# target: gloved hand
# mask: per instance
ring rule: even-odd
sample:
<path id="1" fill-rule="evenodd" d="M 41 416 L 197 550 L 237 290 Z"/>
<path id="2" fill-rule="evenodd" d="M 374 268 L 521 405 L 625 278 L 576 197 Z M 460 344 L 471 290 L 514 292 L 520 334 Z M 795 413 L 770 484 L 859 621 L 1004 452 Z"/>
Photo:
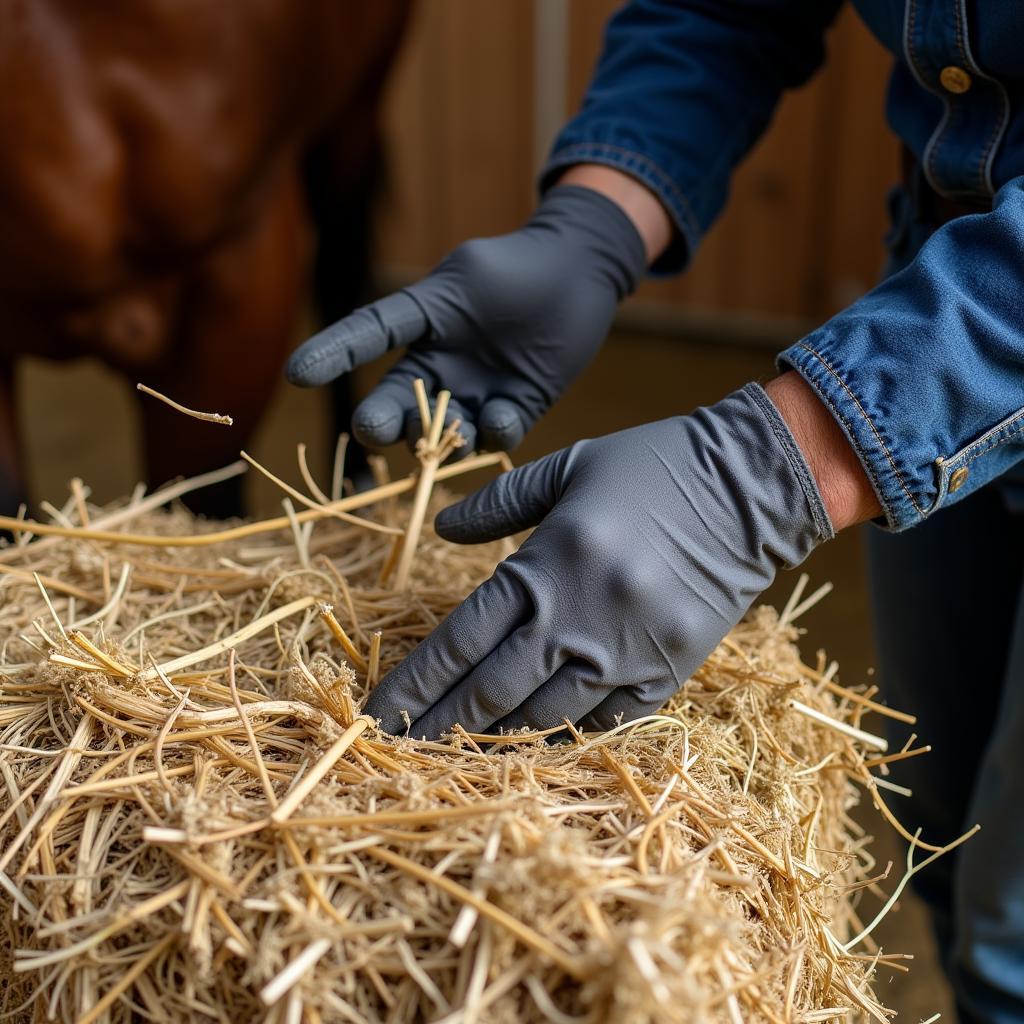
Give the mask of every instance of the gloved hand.
<path id="1" fill-rule="evenodd" d="M 324 384 L 396 347 L 409 345 L 408 352 L 355 410 L 352 427 L 355 438 L 368 447 L 379 448 L 405 437 L 412 446 L 422 430 L 411 383 L 422 376 L 430 395 L 444 387 L 453 392 L 447 419 L 461 418 L 466 454 L 478 446 L 490 450 L 511 450 L 591 359 L 604 339 L 618 302 L 634 288 L 646 269 L 644 245 L 631 220 L 615 202 L 592 189 L 571 185 L 552 188 L 526 226 L 507 235 L 471 240 L 456 248 L 426 279 L 352 313 L 304 343 L 290 358 L 286 374 L 292 383 L 304 386 Z"/>
<path id="2" fill-rule="evenodd" d="M 481 543 L 536 526 L 531 536 L 375 689 L 364 709 L 392 733 L 405 732 L 403 710 L 412 720 L 410 735 L 436 737 L 458 723 L 470 731 L 552 727 L 565 719 L 599 731 L 658 709 L 693 673 L 782 568 L 796 565 L 834 532 L 814 480 L 789 429 L 761 387 L 753 383 L 707 409 L 577 444 L 509 472 L 436 516 L 437 533 L 455 543 Z"/>

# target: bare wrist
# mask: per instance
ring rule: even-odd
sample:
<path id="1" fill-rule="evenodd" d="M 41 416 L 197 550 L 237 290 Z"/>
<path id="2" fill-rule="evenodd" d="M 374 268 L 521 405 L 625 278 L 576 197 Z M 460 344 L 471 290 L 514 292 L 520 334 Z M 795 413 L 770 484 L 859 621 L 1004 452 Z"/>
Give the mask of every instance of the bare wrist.
<path id="1" fill-rule="evenodd" d="M 765 390 L 792 432 L 814 477 L 835 531 L 878 517 L 881 512 L 880 504 L 863 467 L 848 439 L 833 416 L 810 386 L 794 371 L 789 371 L 765 384 Z"/>
<path id="2" fill-rule="evenodd" d="M 584 186 L 605 195 L 620 206 L 633 223 L 643 240 L 648 266 L 668 247 L 673 235 L 673 225 L 669 215 L 655 194 L 635 178 L 614 168 L 599 164 L 579 164 L 569 168 L 557 183 Z"/>

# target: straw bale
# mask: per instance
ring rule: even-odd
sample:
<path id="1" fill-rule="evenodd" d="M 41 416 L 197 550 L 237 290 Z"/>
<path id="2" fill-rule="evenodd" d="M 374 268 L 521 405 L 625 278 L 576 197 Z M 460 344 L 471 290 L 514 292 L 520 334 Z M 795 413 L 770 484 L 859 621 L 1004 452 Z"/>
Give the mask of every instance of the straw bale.
<path id="1" fill-rule="evenodd" d="M 902 965 L 865 941 L 845 945 L 880 904 L 865 883 L 878 870 L 849 815 L 876 751 L 861 722 L 868 698 L 840 688 L 831 671 L 804 665 L 795 644 L 799 594 L 781 615 L 762 607 L 741 623 L 662 713 L 601 735 L 475 737 L 457 729 L 441 743 L 385 735 L 357 712 L 373 680 L 399 662 L 509 550 L 502 543 L 467 549 L 444 544 L 424 525 L 406 589 L 380 578 L 393 565 L 409 503 L 393 496 L 361 511 L 388 534 L 327 514 L 324 504 L 219 539 L 225 525 L 200 521 L 162 495 L 101 509 L 85 503 L 81 490 L 48 520 L 56 535 L 28 526 L 0 554 L 0 1007 L 5 1019 L 337 1022 L 570 1022 L 816 1021 L 862 1014 L 888 1020 L 871 987 L 877 970 Z M 192 538 L 187 546 L 155 546 L 144 538 Z"/>

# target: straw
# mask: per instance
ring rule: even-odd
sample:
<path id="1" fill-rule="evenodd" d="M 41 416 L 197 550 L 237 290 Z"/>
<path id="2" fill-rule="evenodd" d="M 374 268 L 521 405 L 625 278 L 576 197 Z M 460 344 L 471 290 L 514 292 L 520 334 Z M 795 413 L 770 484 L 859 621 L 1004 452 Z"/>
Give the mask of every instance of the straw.
<path id="1" fill-rule="evenodd" d="M 233 420 L 231 416 L 217 413 L 201 412 L 184 406 L 158 391 L 142 383 L 136 383 L 137 390 L 157 399 L 177 411 L 189 417 L 202 421 L 229 426 L 233 426 Z"/>
<path id="2" fill-rule="evenodd" d="M 457 440 L 438 403 L 421 449 L 421 475 L 338 501 L 340 468 L 328 504 L 306 467 L 303 478 L 319 507 L 294 514 L 295 521 L 320 523 L 299 552 L 278 519 L 221 529 L 164 503 L 191 483 L 110 510 L 91 506 L 83 485 L 74 488 L 57 533 L 0 552 L 17 558 L 0 581 L 0 893 L 5 941 L 0 950 L 0 1011 L 13 1020 L 284 1020 L 384 1022 L 564 1022 L 820 1021 L 854 1015 L 889 1020 L 873 986 L 906 965 L 866 944 L 919 863 L 887 895 L 849 815 L 863 787 L 915 850 L 946 851 L 964 839 L 919 836 L 892 816 L 870 771 L 926 751 L 911 742 L 893 755 L 861 716 L 898 714 L 801 660 L 792 620 L 811 600 L 796 592 L 784 621 L 768 607 L 754 609 L 661 712 L 599 734 L 581 734 L 573 724 L 499 737 L 457 729 L 438 742 L 387 736 L 359 711 L 367 695 L 504 557 L 506 545 L 448 546 L 424 525 L 448 497 L 434 486 L 450 468 L 438 462 Z M 403 529 L 404 580 L 381 585 L 381 570 L 393 553 L 392 536 L 330 515 L 363 507 L 370 522 Z M 457 463 L 458 471 L 506 464 L 489 457 Z M 88 597 L 93 615 L 75 616 Z"/>

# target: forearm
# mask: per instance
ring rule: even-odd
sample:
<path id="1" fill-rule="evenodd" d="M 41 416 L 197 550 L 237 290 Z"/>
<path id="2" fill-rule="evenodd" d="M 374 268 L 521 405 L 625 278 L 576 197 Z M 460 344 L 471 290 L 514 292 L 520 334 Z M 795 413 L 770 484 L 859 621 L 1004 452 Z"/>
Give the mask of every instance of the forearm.
<path id="1" fill-rule="evenodd" d="M 880 504 L 862 465 L 847 438 L 832 415 L 808 384 L 795 371 L 789 371 L 765 384 L 765 390 L 785 421 L 801 449 L 816 482 L 835 531 L 878 517 L 881 512 Z"/>
<path id="2" fill-rule="evenodd" d="M 560 132 L 541 177 L 542 189 L 550 188 L 568 168 L 584 164 L 600 164 L 617 169 L 642 182 L 657 195 L 673 220 L 672 244 L 666 246 L 653 269 L 671 274 L 684 268 L 725 202 L 730 174 L 762 134 L 782 92 L 805 82 L 823 59 L 823 32 L 840 6 L 840 0 L 820 0 L 811 4 L 788 0 L 631 0 L 620 8 L 607 25 L 603 52 L 579 113 Z"/>
<path id="3" fill-rule="evenodd" d="M 1024 456 L 1024 324 L 1021 319 L 1020 295 L 1024 294 L 1024 175 L 1000 189 L 991 213 L 956 218 L 935 232 L 910 265 L 780 355 L 780 368 L 796 370 L 842 427 L 870 479 L 890 530 L 910 528 L 1005 472 Z"/>
<path id="4" fill-rule="evenodd" d="M 769 382 L 765 388 L 799 444 L 817 483 L 835 530 L 877 517 L 882 509 L 861 464 L 835 419 L 810 387 L 797 373 L 790 371 Z M 630 218 L 643 240 L 648 264 L 653 263 L 669 244 L 674 228 L 668 213 L 655 194 L 633 177 L 609 167 L 595 164 L 580 164 L 569 169 L 558 183 L 584 186 L 599 192 L 617 203 Z"/>
<path id="5" fill-rule="evenodd" d="M 1024 249 L 1024 178 L 1001 189 L 993 214 L 960 219 L 939 230 L 907 272 L 883 285 L 786 352 L 781 362 L 800 371 L 784 373 L 766 388 L 802 448 L 837 529 L 884 515 L 892 529 L 904 529 L 930 514 L 941 504 L 964 496 L 1018 460 L 1024 445 L 1024 398 L 1020 369 L 1024 364 L 1024 336 L 1019 317 Z M 643 240 L 648 265 L 670 244 L 674 227 L 657 195 L 631 176 L 601 165 L 581 164 L 570 169 L 561 180 L 593 188 L 616 202 L 629 216 Z"/>
<path id="6" fill-rule="evenodd" d="M 672 238 L 674 229 L 670 216 L 658 197 L 637 179 L 625 173 L 604 165 L 584 163 L 571 167 L 558 179 L 558 184 L 583 186 L 598 192 L 615 202 L 627 214 L 643 240 L 648 266 L 652 264 L 668 246 Z"/>

